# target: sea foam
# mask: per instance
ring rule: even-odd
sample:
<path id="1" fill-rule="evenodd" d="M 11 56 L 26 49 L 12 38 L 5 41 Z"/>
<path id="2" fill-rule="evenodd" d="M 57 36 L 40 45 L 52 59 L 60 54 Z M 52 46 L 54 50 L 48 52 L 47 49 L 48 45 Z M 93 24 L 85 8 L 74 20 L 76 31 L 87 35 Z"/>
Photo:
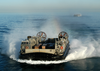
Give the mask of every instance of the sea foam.
<path id="1" fill-rule="evenodd" d="M 59 32 L 60 32 L 64 29 L 62 28 L 61 30 L 60 26 L 59 21 L 54 19 L 52 20 L 48 20 L 45 24 L 41 25 L 41 28 L 32 28 L 34 27 L 31 27 L 35 25 L 32 23 L 28 24 L 28 22 L 23 22 L 22 25 L 19 25 L 23 27 L 19 28 L 18 27 L 17 25 L 11 32 L 10 30 L 10 34 L 4 34 L 5 39 L 4 40 L 4 47 L 3 47 L 1 52 L 2 54 L 6 54 L 8 56 L 12 59 L 22 63 L 33 64 L 57 64 L 70 61 L 72 60 L 76 60 L 81 59 L 93 57 L 100 57 L 99 52 L 100 54 L 100 42 L 99 44 L 100 40 L 98 40 L 100 39 L 96 40 L 92 37 L 91 36 L 85 37 L 82 38 L 84 39 L 78 38 L 76 39 L 72 37 L 68 40 L 70 41 L 70 49 L 68 54 L 66 58 L 64 59 L 66 60 L 61 60 L 55 61 L 57 60 L 51 61 L 43 61 L 37 60 L 39 61 L 31 60 L 26 60 L 18 59 L 19 54 L 20 50 L 21 41 L 25 39 L 26 38 L 30 35 L 31 36 L 36 35 L 36 33 L 40 31 L 44 31 L 47 35 L 47 36 L 52 38 L 57 37 L 58 37 Z M 73 35 L 70 35 L 68 32 L 69 36 L 69 37 Z M 71 32 L 71 30 L 67 31 L 70 32 Z"/>

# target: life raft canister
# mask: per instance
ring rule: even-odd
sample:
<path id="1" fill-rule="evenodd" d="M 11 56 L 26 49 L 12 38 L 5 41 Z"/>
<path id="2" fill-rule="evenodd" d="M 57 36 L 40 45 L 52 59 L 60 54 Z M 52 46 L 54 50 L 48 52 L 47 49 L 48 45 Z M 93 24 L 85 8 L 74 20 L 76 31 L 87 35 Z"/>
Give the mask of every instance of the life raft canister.
<path id="1" fill-rule="evenodd" d="M 62 51 L 63 47 L 63 46 L 61 46 L 60 48 Z"/>

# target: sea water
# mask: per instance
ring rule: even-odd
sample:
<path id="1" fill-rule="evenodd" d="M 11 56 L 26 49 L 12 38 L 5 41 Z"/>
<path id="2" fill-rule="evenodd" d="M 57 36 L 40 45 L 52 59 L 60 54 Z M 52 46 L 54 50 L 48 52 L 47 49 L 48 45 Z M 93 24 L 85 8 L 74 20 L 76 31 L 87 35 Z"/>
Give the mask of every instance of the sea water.
<path id="1" fill-rule="evenodd" d="M 8 71 L 6 70 L 15 71 L 24 71 L 31 70 L 29 71 L 38 70 L 43 70 L 50 71 L 54 70 L 63 71 L 67 70 L 71 71 L 76 70 L 76 71 L 83 70 L 100 70 L 99 66 L 100 66 L 99 60 L 100 60 L 100 23 L 100 13 L 85 13 L 80 17 L 75 17 L 72 15 L 67 14 L 61 15 L 49 15 L 45 14 L 41 15 L 31 14 L 0 14 L 0 66 L 1 64 L 0 69 L 2 71 Z M 27 37 L 28 36 L 36 36 L 36 35 L 39 31 L 43 31 L 47 34 L 47 38 L 57 38 L 59 33 L 59 32 L 64 31 L 68 33 L 69 35 L 70 46 L 70 50 L 68 54 L 64 60 L 60 60 L 56 61 L 57 60 L 49 61 L 31 60 L 23 60 L 18 58 L 20 50 L 21 41 L 25 40 Z"/>

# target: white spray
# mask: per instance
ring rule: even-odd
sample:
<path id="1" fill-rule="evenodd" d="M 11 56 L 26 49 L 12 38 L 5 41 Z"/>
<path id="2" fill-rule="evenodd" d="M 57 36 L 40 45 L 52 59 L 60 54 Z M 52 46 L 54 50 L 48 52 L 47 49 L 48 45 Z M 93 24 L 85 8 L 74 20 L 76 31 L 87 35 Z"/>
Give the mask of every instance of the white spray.
<path id="1" fill-rule="evenodd" d="M 47 23 L 45 24 L 47 25 L 41 25 L 41 28 L 38 30 L 33 28 L 31 27 L 33 26 L 32 23 L 30 24 L 29 25 L 27 21 L 27 23 L 25 22 L 20 26 L 22 26 L 21 28 L 17 28 L 17 27 L 12 31 L 11 31 L 9 35 L 5 35 L 4 34 L 5 38 L 4 42 L 6 46 L 2 48 L 2 53 L 5 54 L 6 54 L 11 58 L 17 61 L 22 63 L 35 64 L 56 64 L 64 62 L 67 62 L 73 60 L 81 59 L 85 58 L 94 57 L 100 56 L 99 54 L 100 52 L 100 40 L 96 40 L 92 38 L 88 37 L 86 38 L 85 36 L 84 40 L 83 40 L 79 38 L 80 39 L 75 39 L 71 38 L 70 41 L 70 50 L 68 56 L 64 59 L 66 60 L 52 61 L 40 61 L 28 60 L 24 60 L 18 59 L 20 49 L 20 45 L 21 41 L 25 39 L 28 35 L 36 35 L 37 32 L 42 31 L 46 32 L 47 36 L 50 37 L 57 37 L 59 32 L 62 30 L 59 31 L 55 29 L 58 27 L 54 25 L 55 22 L 51 20 Z M 71 36 L 70 34 L 69 36 Z M 56 24 L 57 26 L 57 23 Z M 26 25 L 28 26 L 25 26 Z"/>

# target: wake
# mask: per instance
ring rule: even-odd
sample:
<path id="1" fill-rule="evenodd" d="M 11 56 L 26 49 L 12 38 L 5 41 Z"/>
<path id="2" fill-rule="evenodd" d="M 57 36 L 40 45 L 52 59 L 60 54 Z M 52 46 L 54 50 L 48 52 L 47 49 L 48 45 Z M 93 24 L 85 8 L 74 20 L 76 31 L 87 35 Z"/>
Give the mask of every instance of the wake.
<path id="1" fill-rule="evenodd" d="M 26 27 L 28 28 L 26 30 L 25 27 L 27 26 L 23 26 L 28 24 L 25 21 L 24 25 L 22 24 L 23 27 L 21 28 L 16 28 L 9 33 L 11 34 L 7 35 L 5 33 L 4 38 L 5 36 L 4 43 L 4 47 L 2 49 L 1 53 L 4 54 L 8 55 L 10 58 L 18 62 L 30 64 L 57 64 L 67 62 L 72 60 L 76 60 L 81 59 L 93 57 L 100 57 L 100 39 L 96 40 L 92 37 L 90 36 L 81 38 L 75 39 L 73 37 L 69 39 L 70 43 L 70 49 L 68 54 L 66 58 L 64 59 L 66 60 L 50 61 L 41 61 L 37 60 L 39 61 L 29 60 L 24 60 L 18 59 L 20 50 L 21 41 L 25 39 L 27 36 L 35 34 L 40 30 L 45 32 L 48 34 L 46 35 L 50 35 L 47 37 L 57 37 L 58 33 L 63 30 L 61 29 L 60 28 L 57 20 L 51 20 L 49 21 L 38 30 L 33 28 L 32 27 L 33 24 L 32 23 Z M 70 30 L 65 31 L 67 32 L 71 32 Z M 71 36 L 73 36 L 68 33 L 69 34 L 69 38 Z M 53 28 L 53 29 L 50 28 L 54 27 Z M 6 41 L 6 45 L 5 43 Z M 50 24 L 51 23 L 53 24 Z M 44 28 L 45 27 L 47 28 Z"/>

